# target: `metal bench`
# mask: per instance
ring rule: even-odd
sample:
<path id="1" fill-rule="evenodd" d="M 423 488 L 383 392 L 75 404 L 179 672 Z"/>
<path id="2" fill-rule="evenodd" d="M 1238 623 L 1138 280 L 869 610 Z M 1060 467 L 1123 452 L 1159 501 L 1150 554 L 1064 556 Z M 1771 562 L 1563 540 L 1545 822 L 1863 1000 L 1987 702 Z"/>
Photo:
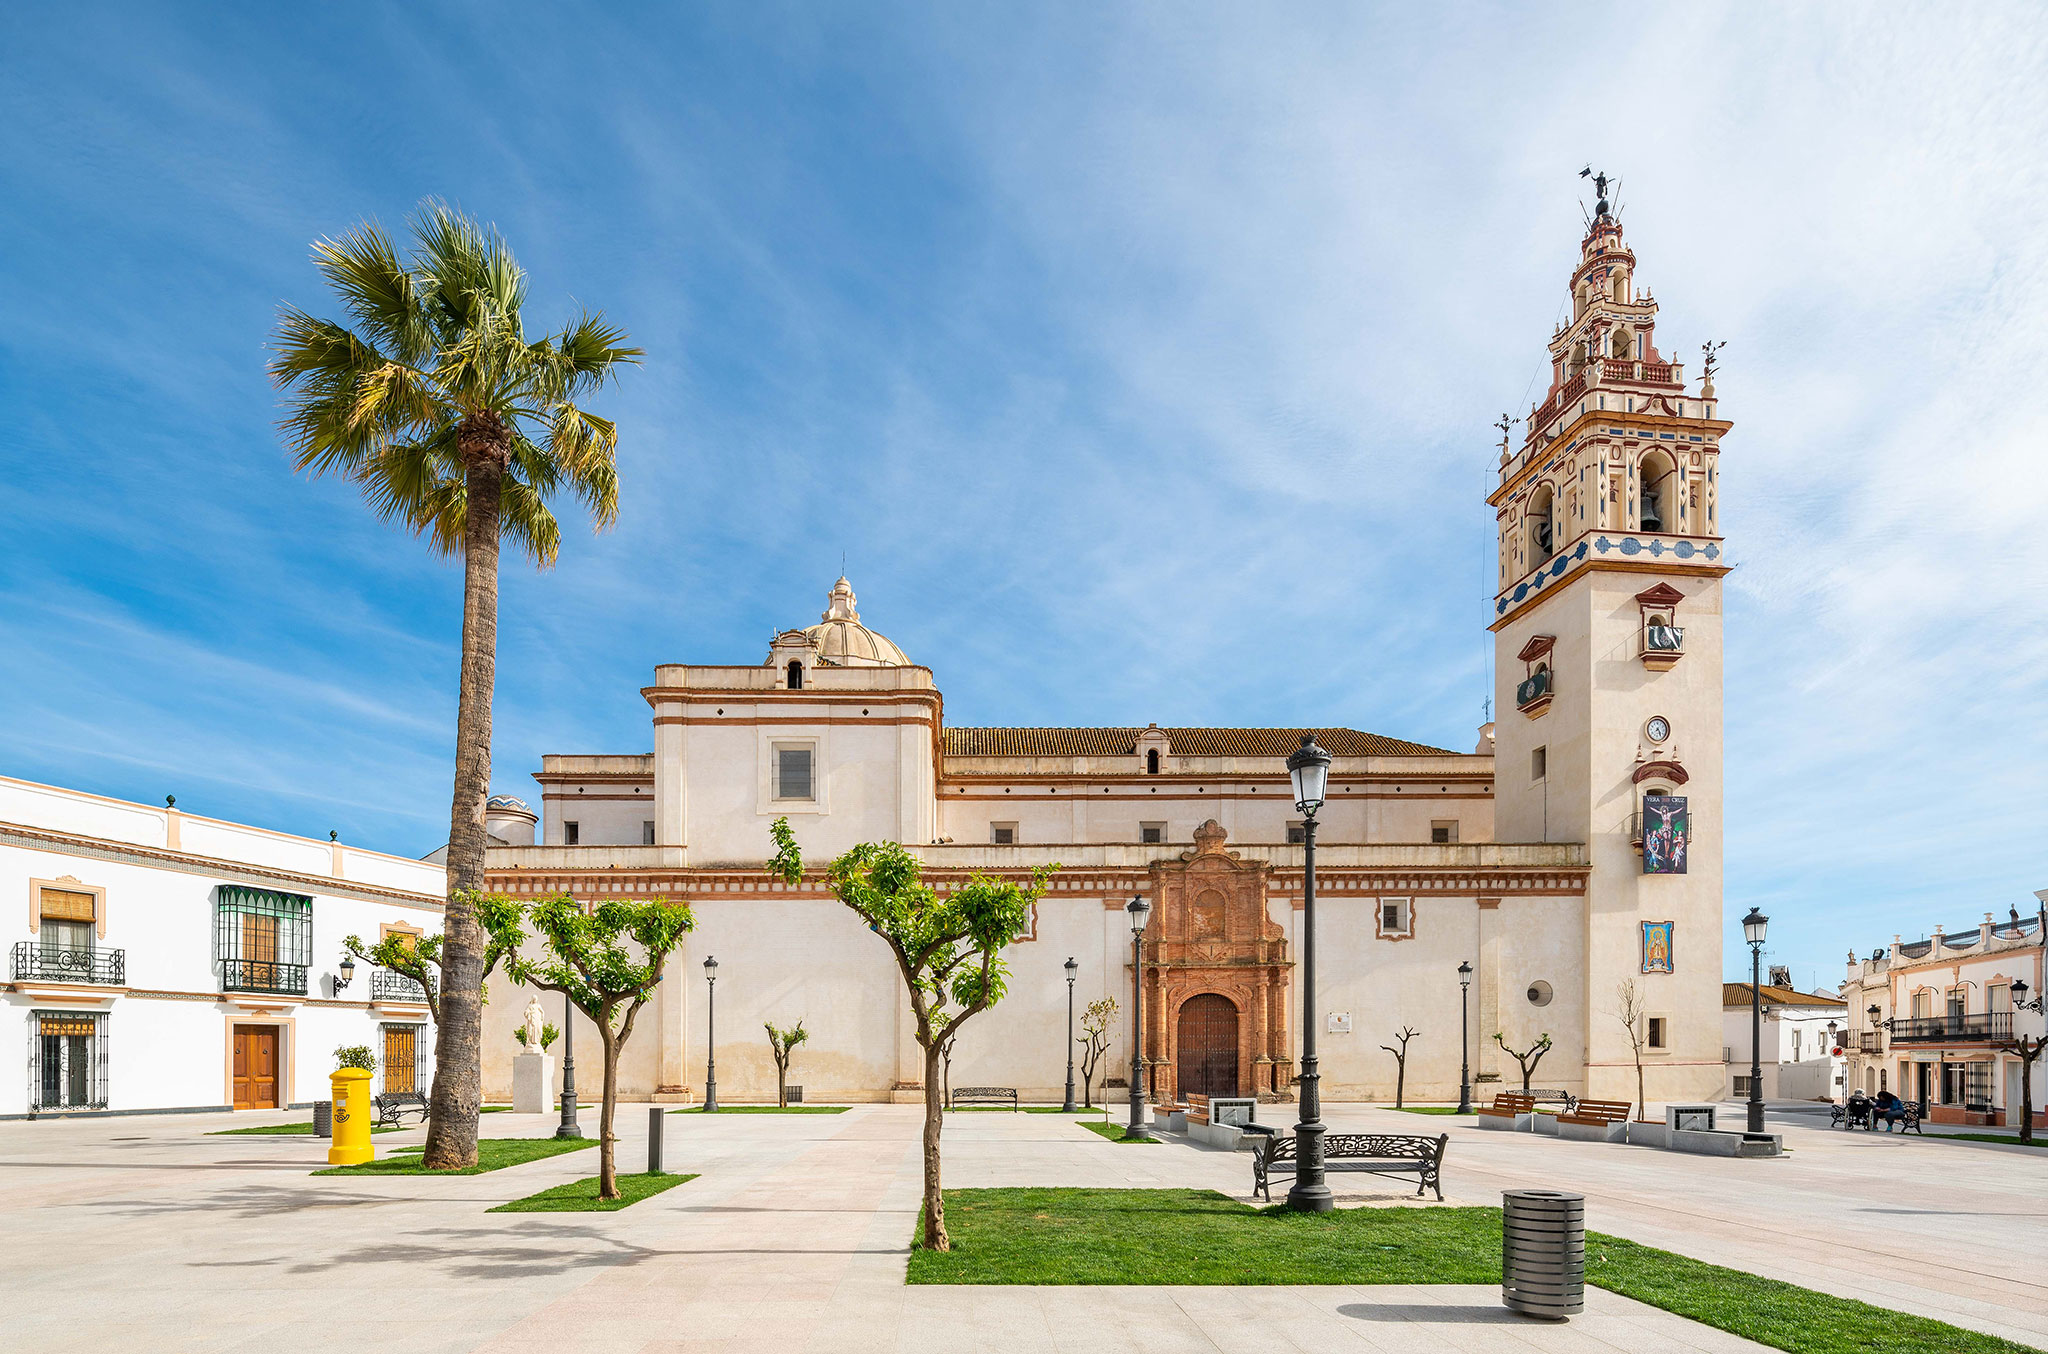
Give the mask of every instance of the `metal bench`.
<path id="1" fill-rule="evenodd" d="M 1550 1103 L 1557 1103 L 1562 1105 L 1567 1113 L 1575 1112 L 1580 1108 L 1581 1100 L 1565 1090 L 1549 1090 L 1537 1089 L 1527 1093 L 1532 1100 L 1539 1104 Z"/>
<path id="2" fill-rule="evenodd" d="M 1326 1134 L 1323 1145 L 1325 1172 L 1362 1172 L 1391 1177 L 1412 1174 L 1419 1176 L 1417 1197 L 1432 1188 L 1441 1202 L 1440 1165 L 1449 1139 L 1447 1134 L 1433 1138 L 1421 1136 L 1365 1134 Z M 1254 1154 L 1254 1193 L 1270 1202 L 1270 1185 L 1275 1166 L 1298 1162 L 1296 1136 L 1275 1134 L 1260 1144 Z"/>
<path id="3" fill-rule="evenodd" d="M 375 1124 L 380 1127 L 397 1127 L 401 1125 L 403 1113 L 416 1110 L 422 1123 L 429 1117 L 429 1108 L 426 1096 L 415 1092 L 397 1092 L 377 1095 L 371 1099 L 376 1115 Z"/>
<path id="4" fill-rule="evenodd" d="M 952 1104 L 956 1107 L 965 1104 L 1007 1105 L 1013 1110 L 1020 1109 L 1017 1090 L 1013 1088 L 985 1087 L 964 1087 L 955 1089 L 952 1093 Z"/>

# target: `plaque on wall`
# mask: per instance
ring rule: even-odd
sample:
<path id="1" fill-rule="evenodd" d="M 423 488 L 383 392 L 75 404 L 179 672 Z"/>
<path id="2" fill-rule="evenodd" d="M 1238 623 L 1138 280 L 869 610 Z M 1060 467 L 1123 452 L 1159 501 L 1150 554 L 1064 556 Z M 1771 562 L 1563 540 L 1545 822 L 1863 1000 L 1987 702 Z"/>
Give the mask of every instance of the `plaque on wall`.
<path id="1" fill-rule="evenodd" d="M 1690 829 L 1686 796 L 1652 795 L 1644 796 L 1642 814 L 1642 873 L 1647 874 L 1686 874 Z"/>
<path id="2" fill-rule="evenodd" d="M 1642 936 L 1641 944 L 1642 950 L 1641 973 L 1673 973 L 1672 952 L 1673 929 L 1676 924 L 1672 921 L 1646 921 L 1641 924 Z"/>
<path id="3" fill-rule="evenodd" d="M 1352 1030 L 1351 1014 L 1347 1012 L 1331 1012 L 1327 1018 L 1327 1029 L 1330 1034 L 1349 1034 Z"/>

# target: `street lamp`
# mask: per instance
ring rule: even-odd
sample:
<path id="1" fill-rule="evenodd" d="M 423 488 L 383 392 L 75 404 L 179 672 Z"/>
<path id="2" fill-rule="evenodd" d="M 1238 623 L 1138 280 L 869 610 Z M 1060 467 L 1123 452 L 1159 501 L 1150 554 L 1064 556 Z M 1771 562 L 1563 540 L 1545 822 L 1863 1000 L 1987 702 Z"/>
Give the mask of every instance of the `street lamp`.
<path id="1" fill-rule="evenodd" d="M 1461 988 L 1461 1083 L 1460 1100 L 1457 1112 L 1462 1115 L 1471 1112 L 1471 1085 L 1469 1063 L 1469 987 L 1473 969 L 1468 961 L 1462 961 L 1457 971 L 1459 975 Z"/>
<path id="2" fill-rule="evenodd" d="M 1142 998 L 1142 940 L 1149 916 L 1150 906 L 1141 895 L 1135 895 L 1125 909 L 1130 919 L 1133 939 L 1133 1036 L 1129 1091 L 1129 1121 L 1122 1141 L 1152 1141 L 1143 1123 L 1143 1036 L 1144 1028 Z"/>
<path id="3" fill-rule="evenodd" d="M 573 1035 L 575 1007 L 565 991 L 563 1031 L 564 1054 L 559 1123 L 554 1136 L 559 1139 L 580 1139 L 584 1136 L 577 1121 L 577 1096 L 574 1078 Z"/>
<path id="4" fill-rule="evenodd" d="M 1303 733 L 1300 747 L 1286 760 L 1297 807 L 1304 820 L 1304 864 L 1302 946 L 1303 1003 L 1299 1114 L 1296 1130 L 1297 1153 L 1296 1180 L 1287 1197 L 1286 1206 L 1297 1211 L 1331 1211 L 1335 1200 L 1325 1178 L 1323 1139 L 1326 1129 L 1320 1118 L 1319 1069 L 1316 1038 L 1319 1017 L 1315 985 L 1315 857 L 1316 815 L 1325 799 L 1331 754 L 1316 744 L 1312 733 Z"/>
<path id="5" fill-rule="evenodd" d="M 2044 996 L 2037 996 L 2030 1000 L 2025 999 L 2030 986 L 2021 979 L 2014 979 L 2010 985 L 2010 1000 L 2014 1010 L 2029 1010 L 2039 1013 L 2044 1009 Z"/>
<path id="6" fill-rule="evenodd" d="M 707 982 L 707 1080 L 703 1112 L 717 1112 L 719 1108 L 716 1095 L 715 1066 L 715 983 L 718 964 L 714 956 L 708 956 L 703 965 Z"/>
<path id="7" fill-rule="evenodd" d="M 1747 1111 L 1747 1131 L 1760 1134 L 1764 1131 L 1764 1105 L 1761 1090 L 1761 1039 L 1762 1005 L 1760 993 L 1760 957 L 1765 938 L 1768 918 L 1754 905 L 1742 921 L 1744 936 L 1752 951 L 1752 1064 Z"/>
<path id="8" fill-rule="evenodd" d="M 1068 1014 L 1066 1047 L 1067 1057 L 1065 1090 L 1063 1112 L 1075 1112 L 1074 1081 L 1074 993 L 1078 965 L 1074 958 L 1068 957 L 1064 966 L 1068 988 Z"/>

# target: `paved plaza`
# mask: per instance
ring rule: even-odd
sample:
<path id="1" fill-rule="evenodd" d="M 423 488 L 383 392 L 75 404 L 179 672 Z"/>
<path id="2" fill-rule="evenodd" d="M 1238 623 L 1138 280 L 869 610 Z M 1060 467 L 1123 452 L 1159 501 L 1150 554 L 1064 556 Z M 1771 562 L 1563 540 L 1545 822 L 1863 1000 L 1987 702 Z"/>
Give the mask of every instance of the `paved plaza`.
<path id="1" fill-rule="evenodd" d="M 206 1136 L 231 1116 L 193 1115 L 0 1123 L 2 1346 L 7 1350 L 356 1351 L 366 1348 L 653 1354 L 690 1350 L 1396 1351 L 1400 1350 L 1719 1351 L 1761 1347 L 1593 1288 L 1585 1315 L 1564 1326 L 1527 1322 L 1504 1311 L 1495 1287 L 937 1287 L 902 1283 L 917 1201 L 917 1107 L 863 1106 L 838 1116 L 670 1115 L 666 1165 L 701 1178 L 615 1214 L 489 1215 L 488 1205 L 595 1172 L 594 1151 L 472 1177 L 311 1178 L 326 1143 L 295 1137 Z M 2048 1292 L 2034 1259 L 2048 1242 L 2048 1160 L 2025 1149 L 1834 1132 L 1814 1115 L 1783 1116 L 1789 1156 L 1773 1161 L 1719 1159 L 1505 1133 L 1365 1106 L 1337 1106 L 1328 1117 L 1340 1131 L 1451 1132 L 1445 1189 L 1452 1202 L 1498 1204 L 1501 1189 L 1542 1185 L 1585 1192 L 1589 1226 L 1707 1260 L 2041 1344 L 2048 1344 Z M 1249 1199 L 1248 1158 L 1176 1143 L 1140 1148 L 1110 1144 L 1058 1116 L 982 1113 L 948 1116 L 949 1186 L 1209 1187 Z M 643 1164 L 646 1109 L 622 1108 L 622 1167 Z M 1346 1201 L 1399 1199 L 1405 1187 L 1355 1176 L 1336 1179 Z M 497 1114 L 485 1120 L 489 1135 L 545 1134 L 543 1117 Z M 421 1139 L 415 1130 L 377 1138 L 380 1152 Z"/>

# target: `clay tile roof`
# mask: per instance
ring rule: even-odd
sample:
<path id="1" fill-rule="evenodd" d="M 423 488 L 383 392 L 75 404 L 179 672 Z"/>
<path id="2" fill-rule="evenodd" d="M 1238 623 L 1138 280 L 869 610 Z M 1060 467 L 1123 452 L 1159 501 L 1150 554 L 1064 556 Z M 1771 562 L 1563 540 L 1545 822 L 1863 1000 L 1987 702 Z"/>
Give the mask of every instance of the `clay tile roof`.
<path id="1" fill-rule="evenodd" d="M 1844 998 L 1821 993 L 1803 993 L 1794 989 L 1764 984 L 1760 990 L 1764 1004 L 1785 1006 L 1846 1007 Z M 1751 1003 L 1751 988 L 1748 983 L 1724 983 L 1724 1007 L 1748 1007 Z"/>
<path id="2" fill-rule="evenodd" d="M 1149 730 L 1136 727 L 1037 728 L 997 727 L 945 729 L 945 755 L 958 757 L 1125 756 L 1136 754 L 1139 738 Z M 1199 757 L 1269 757 L 1283 760 L 1300 746 L 1300 728 L 1160 728 L 1172 755 Z M 1444 749 L 1352 729 L 1331 728 L 1314 730 L 1320 744 L 1334 755 L 1344 757 L 1455 755 Z"/>

